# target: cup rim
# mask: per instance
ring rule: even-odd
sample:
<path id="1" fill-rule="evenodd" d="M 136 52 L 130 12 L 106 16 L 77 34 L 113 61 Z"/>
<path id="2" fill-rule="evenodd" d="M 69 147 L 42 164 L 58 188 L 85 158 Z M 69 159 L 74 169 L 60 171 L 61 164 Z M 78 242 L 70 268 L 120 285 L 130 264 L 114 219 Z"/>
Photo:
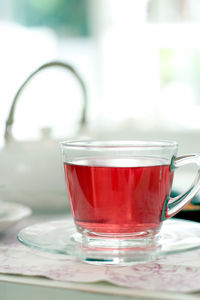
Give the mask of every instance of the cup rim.
<path id="1" fill-rule="evenodd" d="M 132 149 L 130 148 L 137 149 L 141 148 L 148 149 L 153 148 L 157 149 L 168 148 L 177 148 L 179 144 L 175 141 L 163 140 L 113 140 L 89 139 L 81 140 L 76 139 L 78 140 L 67 140 L 60 143 L 61 147 L 65 148 L 79 148 L 83 149 L 87 148 L 98 149 L 127 149 L 125 148 Z"/>

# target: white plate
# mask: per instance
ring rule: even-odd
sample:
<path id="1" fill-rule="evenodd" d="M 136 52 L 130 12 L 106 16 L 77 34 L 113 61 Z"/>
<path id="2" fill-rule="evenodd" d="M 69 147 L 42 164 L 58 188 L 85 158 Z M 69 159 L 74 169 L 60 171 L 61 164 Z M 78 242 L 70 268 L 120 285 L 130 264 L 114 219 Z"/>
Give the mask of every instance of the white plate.
<path id="1" fill-rule="evenodd" d="M 15 224 L 24 218 L 30 216 L 32 211 L 29 207 L 17 203 L 0 201 L 0 232 L 2 232 L 8 228 Z"/>

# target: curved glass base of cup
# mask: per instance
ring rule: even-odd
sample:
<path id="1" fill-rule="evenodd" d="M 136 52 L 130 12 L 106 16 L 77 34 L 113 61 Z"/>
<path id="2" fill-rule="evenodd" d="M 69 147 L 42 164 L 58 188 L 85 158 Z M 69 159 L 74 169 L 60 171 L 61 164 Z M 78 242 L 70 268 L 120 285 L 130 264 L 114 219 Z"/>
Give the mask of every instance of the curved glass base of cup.
<path id="1" fill-rule="evenodd" d="M 77 232 L 72 220 L 67 220 L 53 221 L 35 225 L 25 228 L 17 235 L 20 242 L 29 247 L 45 252 L 57 254 L 57 258 L 59 258 L 59 253 L 67 259 L 74 259 L 94 264 L 130 265 L 152 261 L 163 255 L 182 252 L 200 248 L 200 224 L 195 222 L 174 219 L 164 222 L 159 235 L 155 235 L 154 238 L 138 239 L 102 239 L 85 236 Z"/>
<path id="2" fill-rule="evenodd" d="M 71 236 L 71 240 L 75 243 L 81 247 L 81 252 L 87 254 L 84 260 L 88 262 L 100 262 L 118 264 L 150 261 L 155 259 L 156 253 L 160 251 L 161 246 L 160 241 L 159 228 L 153 230 L 143 231 L 135 233 L 126 234 L 122 233 L 113 234 L 109 233 L 98 233 L 92 232 L 77 226 L 77 232 Z"/>
<path id="3" fill-rule="evenodd" d="M 71 241 L 75 243 L 81 250 L 82 259 L 85 261 L 98 264 L 98 263 L 111 264 L 121 264 L 121 265 L 130 263 L 134 265 L 134 262 L 145 262 L 155 260 L 157 252 L 159 252 L 161 246 L 159 242 L 160 236 L 154 237 L 153 239 L 149 237 L 149 238 L 126 239 L 122 238 L 118 239 L 104 238 L 97 238 L 85 235 L 81 235 L 80 233 L 76 233 L 71 236 Z"/>
<path id="4" fill-rule="evenodd" d="M 117 239 L 120 240 L 130 240 L 128 241 L 134 240 L 143 241 L 144 239 L 148 239 L 148 242 L 153 241 L 156 235 L 158 235 L 159 231 L 160 231 L 161 225 L 153 226 L 151 226 L 151 229 L 146 230 L 146 226 L 138 226 L 134 228 L 136 230 L 131 230 L 130 227 L 124 228 L 124 226 L 123 225 L 123 230 L 118 226 L 114 231 L 112 227 L 112 232 L 108 231 L 108 229 L 107 224 L 104 232 L 103 229 L 105 228 L 101 228 L 101 232 L 98 227 L 98 231 L 93 231 L 90 227 L 90 231 L 85 228 L 79 225 L 75 222 L 76 227 L 78 232 L 83 236 L 88 237 L 86 238 L 100 239 L 111 240 L 113 241 Z"/>

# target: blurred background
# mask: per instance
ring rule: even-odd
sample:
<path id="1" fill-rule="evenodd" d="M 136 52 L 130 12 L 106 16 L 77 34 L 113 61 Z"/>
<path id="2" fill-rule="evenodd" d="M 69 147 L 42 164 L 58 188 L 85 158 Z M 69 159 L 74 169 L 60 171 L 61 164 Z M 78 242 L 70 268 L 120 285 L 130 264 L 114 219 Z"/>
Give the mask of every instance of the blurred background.
<path id="1" fill-rule="evenodd" d="M 57 60 L 69 63 L 74 67 L 84 80 L 88 91 L 87 122 L 84 134 L 92 137 L 111 138 L 153 138 L 177 140 L 180 144 L 180 152 L 200 152 L 200 41 L 199 37 L 200 27 L 200 0 L 142 0 L 138 1 L 128 0 L 0 0 L 0 144 L 3 148 L 4 142 L 3 135 L 6 121 L 13 98 L 17 90 L 28 75 L 42 64 L 53 60 Z M 75 136 L 82 106 L 82 95 L 78 84 L 71 74 L 65 71 L 56 68 L 43 72 L 37 76 L 25 90 L 17 103 L 14 121 L 13 132 L 14 136 L 18 141 L 39 139 L 47 127 L 55 140 Z"/>
<path id="2" fill-rule="evenodd" d="M 20 85 L 31 72 L 42 64 L 52 60 L 60 60 L 72 64 L 84 79 L 89 93 L 89 100 L 87 112 L 88 131 L 103 131 L 102 125 L 113 134 L 119 134 L 119 129 L 133 135 L 141 131 L 155 135 L 155 131 L 200 131 L 200 42 L 199 38 L 200 20 L 200 4 L 198 0 L 142 0 L 138 1 L 126 0 L 1 0 L 0 7 L 0 127 L 0 142 L 3 143 L 3 133 L 5 121 L 14 96 Z M 81 93 L 71 75 L 55 69 L 40 75 L 30 85 L 26 90 L 17 105 L 13 130 L 14 136 L 19 139 L 36 138 L 40 133 L 40 127 L 51 127 L 56 138 L 73 135 L 77 122 L 80 117 Z"/>

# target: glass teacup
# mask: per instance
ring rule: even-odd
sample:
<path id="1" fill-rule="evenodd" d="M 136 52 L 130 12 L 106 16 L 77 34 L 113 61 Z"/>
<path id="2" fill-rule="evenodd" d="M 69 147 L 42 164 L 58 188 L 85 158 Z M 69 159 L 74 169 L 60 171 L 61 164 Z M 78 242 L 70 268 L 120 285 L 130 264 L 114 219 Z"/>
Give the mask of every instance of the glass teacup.
<path id="1" fill-rule="evenodd" d="M 156 252 L 159 247 L 159 234 L 163 221 L 173 216 L 183 208 L 194 196 L 200 190 L 200 177 L 198 173 L 194 183 L 186 192 L 175 198 L 170 197 L 171 188 L 175 169 L 185 164 L 194 163 L 200 166 L 200 155 L 186 155 L 177 157 L 178 144 L 173 141 L 99 141 L 87 140 L 85 141 L 68 141 L 61 143 L 62 154 L 69 200 L 73 217 L 77 230 L 81 236 L 81 246 L 91 250 L 91 252 L 105 252 L 109 249 L 118 253 L 122 261 L 141 260 L 148 259 L 149 253 Z"/>

